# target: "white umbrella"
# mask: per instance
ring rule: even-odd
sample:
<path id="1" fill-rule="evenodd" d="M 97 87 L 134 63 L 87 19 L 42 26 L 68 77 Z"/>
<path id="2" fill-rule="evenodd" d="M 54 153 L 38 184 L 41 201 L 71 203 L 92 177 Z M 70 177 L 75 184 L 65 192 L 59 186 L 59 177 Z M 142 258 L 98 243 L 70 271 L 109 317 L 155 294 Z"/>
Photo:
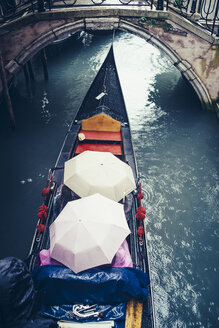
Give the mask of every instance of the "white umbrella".
<path id="1" fill-rule="evenodd" d="M 120 246 L 130 232 L 124 212 L 123 205 L 109 199 L 99 194 L 94 195 L 82 198 L 74 201 L 68 202 L 62 211 L 50 227 L 50 247 L 51 257 L 65 265 L 71 269 L 76 273 L 97 266 L 111 263 L 114 256 Z"/>
<path id="2" fill-rule="evenodd" d="M 72 190 L 81 197 L 99 193 L 115 201 L 119 201 L 136 188 L 136 186 L 132 170 L 130 166 L 109 152 L 84 151 L 84 152 L 75 157 L 65 162 L 64 177 L 64 184 L 68 186 Z"/>

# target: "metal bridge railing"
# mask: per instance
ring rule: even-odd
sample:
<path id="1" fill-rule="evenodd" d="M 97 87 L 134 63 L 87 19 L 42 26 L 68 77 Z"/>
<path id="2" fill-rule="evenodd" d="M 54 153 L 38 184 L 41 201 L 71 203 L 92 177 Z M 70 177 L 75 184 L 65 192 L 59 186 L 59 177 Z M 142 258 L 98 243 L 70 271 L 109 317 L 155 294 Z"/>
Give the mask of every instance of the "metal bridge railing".
<path id="1" fill-rule="evenodd" d="M 168 0 L 168 6 L 171 10 L 176 12 L 180 15 L 187 18 L 194 23 L 200 24 L 212 33 L 219 37 L 219 0 Z"/>
<path id="2" fill-rule="evenodd" d="M 54 9 L 68 8 L 82 6 L 120 6 L 144 6 L 148 10 L 166 10 L 173 11 L 182 16 L 190 20 L 193 24 L 197 24 L 208 30 L 213 35 L 219 36 L 219 0 L 0 0 L 0 24 L 14 19 L 27 13 L 34 12 L 42 12 Z"/>

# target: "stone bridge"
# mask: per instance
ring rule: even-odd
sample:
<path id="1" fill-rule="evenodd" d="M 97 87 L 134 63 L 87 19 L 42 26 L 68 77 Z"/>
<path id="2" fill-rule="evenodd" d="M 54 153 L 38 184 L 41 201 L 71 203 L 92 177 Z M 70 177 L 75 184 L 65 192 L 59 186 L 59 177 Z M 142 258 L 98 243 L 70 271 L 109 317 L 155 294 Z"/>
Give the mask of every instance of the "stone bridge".
<path id="1" fill-rule="evenodd" d="M 6 77 L 9 82 L 13 77 L 33 56 L 52 42 L 67 35 L 82 31 L 107 30 L 117 29 L 132 33 L 144 39 L 162 51 L 181 72 L 183 76 L 187 79 L 196 92 L 203 106 L 210 109 L 214 108 L 219 111 L 218 103 L 219 99 L 219 39 L 198 25 L 193 24 L 185 18 L 171 11 L 147 10 L 142 6 L 104 6 L 80 7 L 80 6 L 50 11 L 30 13 L 8 23 L 0 25 L 0 49 L 4 64 Z M 0 93 L 3 87 L 0 83 Z"/>

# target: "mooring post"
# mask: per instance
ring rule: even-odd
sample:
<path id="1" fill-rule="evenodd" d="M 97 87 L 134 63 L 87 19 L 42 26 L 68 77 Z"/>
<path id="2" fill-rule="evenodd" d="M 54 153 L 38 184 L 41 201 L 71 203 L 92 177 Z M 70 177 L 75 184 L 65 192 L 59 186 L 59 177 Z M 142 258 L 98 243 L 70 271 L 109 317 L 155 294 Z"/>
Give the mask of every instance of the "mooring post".
<path id="1" fill-rule="evenodd" d="M 32 65 L 31 61 L 29 61 L 27 62 L 29 73 L 30 79 L 34 81 L 35 79 L 35 77 Z"/>
<path id="2" fill-rule="evenodd" d="M 13 111 L 12 105 L 9 93 L 8 87 L 5 70 L 3 60 L 1 52 L 0 55 L 0 72 L 3 88 L 4 97 L 5 99 L 9 114 L 12 126 L 12 128 L 15 128 L 16 124 L 15 121 L 15 117 Z"/>
<path id="3" fill-rule="evenodd" d="M 157 3 L 156 10 L 161 10 L 162 12 L 164 8 L 163 7 L 164 1 L 162 0 L 158 0 Z"/>
<path id="4" fill-rule="evenodd" d="M 38 12 L 45 12 L 45 7 L 44 0 L 37 0 L 38 6 Z"/>
<path id="5" fill-rule="evenodd" d="M 43 48 L 42 53 L 42 60 L 43 66 L 44 76 L 45 80 L 48 80 L 48 68 L 47 59 L 46 50 L 47 49 Z"/>

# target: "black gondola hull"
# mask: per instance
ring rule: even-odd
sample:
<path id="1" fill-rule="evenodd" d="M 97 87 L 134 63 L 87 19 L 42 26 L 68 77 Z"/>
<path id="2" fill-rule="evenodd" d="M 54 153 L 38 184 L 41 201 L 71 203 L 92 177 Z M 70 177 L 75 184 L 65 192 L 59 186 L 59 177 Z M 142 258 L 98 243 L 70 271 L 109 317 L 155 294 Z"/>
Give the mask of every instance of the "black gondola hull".
<path id="1" fill-rule="evenodd" d="M 78 137 L 81 127 L 81 121 L 89 118 L 100 113 L 104 113 L 121 123 L 122 147 L 123 153 L 121 159 L 130 165 L 132 169 L 137 186 L 138 184 L 138 173 L 131 132 L 127 113 L 122 91 L 116 67 L 113 51 L 113 47 L 111 47 L 109 52 L 97 75 L 87 93 L 67 133 L 61 150 L 55 166 L 52 170 L 52 177 L 50 194 L 46 201 L 48 208 L 48 213 L 44 231 L 40 233 L 36 230 L 30 252 L 29 259 L 29 267 L 32 271 L 38 263 L 38 254 L 43 249 L 47 249 L 50 247 L 49 236 L 49 227 L 56 217 L 54 202 L 58 189 L 63 184 L 64 168 L 64 163 L 71 158 L 75 156 L 75 151 L 79 142 Z M 136 219 L 136 212 L 139 205 L 139 201 L 137 197 L 137 192 L 133 192 L 127 200 L 130 209 L 127 216 L 127 220 L 132 234 L 128 238 L 132 259 L 135 267 L 144 271 L 150 276 L 150 268 L 148 256 L 147 242 L 144 234 L 142 242 L 139 242 L 139 237 L 137 231 L 139 224 Z M 155 328 L 154 318 L 152 289 L 150 285 L 149 290 L 149 296 L 148 300 L 144 305 L 142 327 Z"/>

